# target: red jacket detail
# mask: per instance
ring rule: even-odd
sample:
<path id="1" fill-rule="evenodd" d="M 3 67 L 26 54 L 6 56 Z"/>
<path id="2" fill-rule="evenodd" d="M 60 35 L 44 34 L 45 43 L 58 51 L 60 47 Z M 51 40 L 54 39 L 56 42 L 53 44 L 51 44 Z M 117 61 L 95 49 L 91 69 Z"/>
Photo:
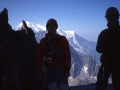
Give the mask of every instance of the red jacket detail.
<path id="1" fill-rule="evenodd" d="M 65 68 L 66 70 L 70 70 L 71 64 L 71 58 L 69 44 L 65 36 L 60 36 L 60 39 L 58 41 L 57 47 L 61 49 L 63 53 L 64 54 L 58 56 L 64 58 L 65 62 Z M 37 64 L 38 68 L 38 70 L 41 71 L 42 69 L 42 60 L 43 56 L 45 53 L 47 49 L 45 48 L 47 48 L 45 44 L 45 38 L 48 38 L 48 34 L 45 35 L 47 36 L 41 39 L 39 44 L 38 47 L 38 55 L 37 62 L 38 66 Z M 60 64 L 60 60 L 56 59 L 58 58 L 53 58 L 51 65 L 52 68 L 58 68 Z M 54 46 L 56 43 L 56 39 L 58 38 L 58 34 L 55 34 L 52 39 L 53 39 L 53 42 L 51 43 L 53 47 L 54 47 Z"/>

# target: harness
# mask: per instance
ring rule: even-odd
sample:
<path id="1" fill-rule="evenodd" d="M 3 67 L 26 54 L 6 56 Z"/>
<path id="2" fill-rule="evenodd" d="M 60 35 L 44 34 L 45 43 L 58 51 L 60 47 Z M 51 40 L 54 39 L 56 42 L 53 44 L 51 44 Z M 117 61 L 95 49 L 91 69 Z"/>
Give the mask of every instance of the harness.
<path id="1" fill-rule="evenodd" d="M 58 75 L 59 71 L 60 71 L 62 66 L 64 66 L 65 62 L 64 59 L 59 58 L 58 54 L 60 50 L 61 51 L 60 49 L 59 51 L 58 45 L 59 39 L 60 41 L 60 36 L 58 36 L 56 40 L 55 46 L 53 47 L 49 41 L 48 41 L 46 37 L 45 36 L 45 41 L 44 42 L 46 46 L 50 46 L 49 47 L 49 48 L 47 47 L 46 53 L 47 54 L 43 56 L 43 59 L 42 68 L 43 66 L 42 71 L 45 73 L 44 80 L 41 90 L 43 90 L 43 87 L 46 86 L 47 79 L 48 69 L 49 71 L 51 67 L 50 67 L 53 59 L 53 55 L 55 55 L 56 56 L 59 61 L 60 59 L 60 64 L 58 69 L 55 73 L 56 77 Z M 51 49 L 53 51 L 49 53 L 50 48 Z"/>
<path id="2" fill-rule="evenodd" d="M 45 63 L 50 64 L 53 60 L 55 57 L 61 62 L 64 61 L 62 60 L 64 59 L 59 57 L 59 53 L 63 53 L 61 49 L 59 48 L 58 47 L 58 43 L 60 39 L 60 36 L 58 36 L 55 42 L 55 43 L 54 47 L 52 46 L 50 42 L 53 40 L 49 41 L 48 41 L 46 37 L 44 43 L 47 49 L 46 48 L 46 52 L 44 56 L 43 57 L 43 62 L 47 62 Z M 51 52 L 50 53 L 50 51 L 51 51 Z"/>

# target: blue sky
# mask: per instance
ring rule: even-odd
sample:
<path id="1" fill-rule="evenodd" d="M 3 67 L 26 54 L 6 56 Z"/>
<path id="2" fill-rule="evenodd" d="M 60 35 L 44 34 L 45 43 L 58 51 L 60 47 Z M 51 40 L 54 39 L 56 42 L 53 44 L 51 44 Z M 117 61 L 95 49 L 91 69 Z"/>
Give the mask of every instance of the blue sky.
<path id="1" fill-rule="evenodd" d="M 99 34 L 103 29 L 107 28 L 106 25 L 107 23 L 105 17 L 105 12 L 107 8 L 113 6 L 117 7 L 120 12 L 120 0 L 0 0 L 0 10 L 3 10 L 4 6 L 5 7 L 8 9 L 9 13 L 9 22 L 14 29 L 22 20 L 30 21 L 36 24 L 39 24 L 44 26 L 46 25 L 46 21 L 50 18 L 54 18 L 58 21 L 59 27 L 60 28 L 63 30 L 73 30 L 79 35 L 91 41 L 97 41 L 97 38 Z"/>

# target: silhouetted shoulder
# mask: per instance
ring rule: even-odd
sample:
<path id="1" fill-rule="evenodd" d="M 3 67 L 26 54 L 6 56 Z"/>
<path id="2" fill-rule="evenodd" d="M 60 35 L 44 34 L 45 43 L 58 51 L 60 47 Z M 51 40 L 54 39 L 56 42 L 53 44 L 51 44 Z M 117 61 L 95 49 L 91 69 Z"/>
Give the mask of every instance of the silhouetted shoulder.
<path id="1" fill-rule="evenodd" d="M 102 30 L 100 34 L 99 35 L 99 36 L 103 36 L 107 34 L 108 33 L 108 29 L 103 29 L 105 30 Z"/>
<path id="2" fill-rule="evenodd" d="M 105 51 L 104 48 L 104 43 L 106 42 L 108 34 L 108 29 L 104 29 L 106 30 L 101 31 L 101 33 L 99 34 L 96 47 L 96 51 L 100 53 L 103 53 Z"/>
<path id="3" fill-rule="evenodd" d="M 64 36 L 60 36 L 61 40 L 63 41 L 67 41 L 67 38 Z"/>
<path id="4" fill-rule="evenodd" d="M 45 37 L 41 39 L 39 43 L 40 44 L 44 42 Z"/>

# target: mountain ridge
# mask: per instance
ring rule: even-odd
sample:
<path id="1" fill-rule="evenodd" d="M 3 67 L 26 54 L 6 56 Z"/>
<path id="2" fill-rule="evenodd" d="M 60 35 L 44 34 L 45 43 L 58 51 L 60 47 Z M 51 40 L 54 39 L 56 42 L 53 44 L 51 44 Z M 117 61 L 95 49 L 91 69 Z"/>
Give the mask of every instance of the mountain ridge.
<path id="1" fill-rule="evenodd" d="M 86 55 L 90 55 L 89 54 L 96 58 L 97 61 L 99 61 L 100 54 L 96 52 L 95 47 L 96 49 L 96 42 L 93 42 L 92 40 L 92 42 L 82 37 L 81 37 L 73 31 L 68 30 L 70 31 L 63 31 L 62 29 L 58 28 L 57 31 L 57 33 L 66 37 L 69 42 L 70 45 L 74 47 L 74 48 L 77 52 L 82 53 Z M 44 37 L 47 32 L 46 29 L 47 28 L 38 24 L 36 24 L 26 21 L 26 22 L 28 26 L 29 27 L 33 29 L 33 31 L 35 34 L 36 39 L 38 43 L 40 42 L 38 41 L 42 40 L 40 39 Z M 23 26 L 22 27 L 22 23 L 19 23 L 15 30 L 21 30 Z"/>
<path id="2" fill-rule="evenodd" d="M 98 61 L 100 54 L 97 53 L 95 49 L 96 45 L 96 43 L 95 42 L 91 42 L 83 38 L 78 35 L 73 31 L 64 31 L 59 28 L 57 29 L 57 33 L 66 37 L 68 41 L 70 46 L 71 56 L 71 65 L 70 76 L 68 80 L 69 84 L 69 86 L 75 86 L 84 85 L 92 83 L 95 83 L 97 79 L 96 76 L 97 78 L 97 73 L 99 69 L 100 65 L 99 60 Z M 33 23 L 31 23 L 27 21 L 26 24 L 27 22 L 28 27 L 30 27 L 33 31 L 35 34 L 36 39 L 38 43 L 39 43 L 42 38 L 44 37 L 47 32 L 45 27 L 42 26 L 37 24 L 37 25 Z M 16 26 L 16 30 L 21 30 L 23 26 L 22 27 L 22 23 L 19 23 L 17 27 Z"/>

